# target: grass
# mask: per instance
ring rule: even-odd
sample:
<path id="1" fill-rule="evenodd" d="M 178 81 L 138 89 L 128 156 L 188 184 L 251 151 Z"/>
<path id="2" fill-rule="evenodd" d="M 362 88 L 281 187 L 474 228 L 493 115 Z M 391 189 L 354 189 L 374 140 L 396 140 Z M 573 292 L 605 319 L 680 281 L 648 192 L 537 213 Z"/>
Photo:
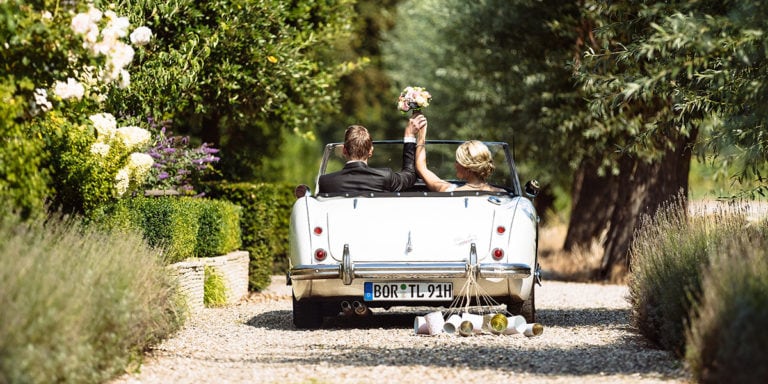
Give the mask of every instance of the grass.
<path id="1" fill-rule="evenodd" d="M 561 221 L 550 220 L 548 225 L 542 227 L 539 231 L 539 261 L 542 267 L 543 279 L 579 282 L 591 282 L 595 271 L 600 268 L 602 256 L 602 250 L 598 242 L 593 243 L 589 249 L 578 249 L 572 252 L 565 252 L 562 248 L 567 231 L 567 224 Z"/>
<path id="2" fill-rule="evenodd" d="M 46 221 L 23 222 L 14 214 L 4 214 L 0 221 L 0 287 L 0 383 L 98 383 L 137 366 L 145 349 L 175 331 L 183 320 L 183 307 L 157 253 L 146 246 L 138 233 L 111 234 L 85 227 L 73 219 L 51 218 Z"/>

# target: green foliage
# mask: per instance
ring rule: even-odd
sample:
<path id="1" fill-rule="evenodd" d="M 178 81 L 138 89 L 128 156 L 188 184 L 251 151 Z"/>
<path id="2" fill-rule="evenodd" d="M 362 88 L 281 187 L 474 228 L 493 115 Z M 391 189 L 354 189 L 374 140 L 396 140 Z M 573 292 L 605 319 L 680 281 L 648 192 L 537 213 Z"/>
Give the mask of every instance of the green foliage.
<path id="1" fill-rule="evenodd" d="M 279 183 L 208 183 L 205 187 L 205 193 L 213 198 L 227 200 L 243 208 L 241 222 L 243 246 L 250 254 L 249 283 L 249 290 L 261 290 L 269 284 L 272 273 L 285 273 L 287 269 L 287 260 L 290 212 L 295 199 L 292 185 Z"/>
<path id="2" fill-rule="evenodd" d="M 212 266 L 204 266 L 204 292 L 203 299 L 205 307 L 219 307 L 225 305 L 227 301 L 225 280 L 222 275 Z"/>
<path id="3" fill-rule="evenodd" d="M 512 144 L 524 178 L 538 178 L 544 185 L 557 184 L 570 188 L 572 171 L 578 163 L 574 153 L 581 149 L 561 126 L 563 122 L 578 115 L 584 106 L 582 94 L 574 88 L 570 70 L 566 65 L 573 56 L 573 46 L 578 37 L 578 11 L 572 2 L 553 1 L 499 0 L 478 2 L 425 0 L 404 2 L 399 5 L 397 22 L 384 47 L 384 61 L 392 76 L 394 88 L 390 90 L 390 107 L 394 112 L 396 96 L 406 85 L 425 86 L 432 93 L 433 101 L 425 113 L 435 128 L 429 134 L 438 139 L 456 138 L 506 141 Z"/>
<path id="4" fill-rule="evenodd" d="M 54 218 L 22 222 L 19 217 L 6 213 L 0 217 L 0 264 L 0 279 L 3 287 L 0 291 L 0 372 L 0 382 L 7 383 L 101 383 L 140 364 L 144 350 L 170 335 L 182 324 L 184 311 L 175 288 L 159 259 L 157 252 L 148 248 L 139 234 L 127 232 L 118 236 L 100 231 L 97 227 L 84 227 L 73 220 Z"/>
<path id="5" fill-rule="evenodd" d="M 30 2 L 16 0 L 0 2 L 0 33 L 5 45 L 0 54 L 0 96 L 4 100 L 0 112 L 0 135 L 11 139 L 0 146 L 0 172 L 4 181 L 0 182 L 0 193 L 26 213 L 43 210 L 45 202 L 53 210 L 86 214 L 120 195 L 121 167 L 131 165 L 128 151 L 137 148 L 122 148 L 108 138 L 98 137 L 92 127 L 86 124 L 86 116 L 101 111 L 106 92 L 111 87 L 128 85 L 128 73 L 123 70 L 135 51 L 127 43 L 128 37 L 110 36 L 109 31 L 129 32 L 128 26 L 116 27 L 116 15 L 98 13 L 99 17 L 87 17 L 88 23 L 73 23 L 88 5 L 80 2 Z M 112 145 L 109 154 L 96 155 L 90 146 L 96 142 Z M 74 28 L 81 24 L 96 32 L 91 40 Z M 136 185 L 137 173 L 121 178 Z"/>
<path id="6" fill-rule="evenodd" d="M 116 204 L 104 208 L 94 215 L 93 221 L 114 230 L 135 230 L 141 232 L 150 246 L 162 248 L 166 251 L 165 259 L 169 264 L 191 257 L 210 257 L 222 255 L 238 249 L 241 245 L 240 207 L 226 201 L 186 197 L 148 197 L 138 196 L 133 198 L 119 200 Z"/>
<path id="7" fill-rule="evenodd" d="M 760 383 L 768 381 L 768 368 L 764 363 L 768 358 L 765 347 L 768 343 L 768 335 L 763 329 L 768 322 L 768 233 L 764 222 L 761 226 L 748 227 L 740 236 L 734 236 L 715 247 L 709 254 L 713 265 L 704 273 L 702 297 L 690 324 L 686 347 L 686 360 L 696 381 L 702 383 L 738 382 L 743 383 Z"/>
<path id="8" fill-rule="evenodd" d="M 199 208 L 196 204 L 189 204 L 185 198 L 148 198 L 139 197 L 125 200 L 130 205 L 130 209 L 140 212 L 136 216 L 140 221 L 137 225 L 142 229 L 144 237 L 150 246 L 166 248 L 167 252 L 166 259 L 168 263 L 173 263 L 195 256 L 195 250 L 197 243 L 197 236 L 200 231 Z"/>
<path id="9" fill-rule="evenodd" d="M 257 175 L 264 177 L 275 173 L 260 173 L 261 158 L 277 158 L 283 135 L 309 133 L 324 115 L 338 109 L 336 84 L 344 69 L 338 56 L 322 54 L 335 42 L 347 36 L 350 21 L 354 15 L 351 0 L 285 2 L 280 0 L 215 1 L 173 0 L 117 1 L 118 8 L 128 13 L 132 21 L 145 20 L 155 36 L 149 50 L 138 54 L 138 65 L 132 73 L 132 84 L 129 90 L 115 89 L 108 101 L 111 108 L 130 116 L 151 116 L 159 121 L 172 119 L 180 134 L 190 134 L 221 149 L 225 154 L 220 165 L 227 179 L 250 179 Z"/>
<path id="10" fill-rule="evenodd" d="M 32 135 L 28 125 L 22 122 L 18 121 L 17 117 L 24 112 L 26 103 L 22 96 L 15 94 L 16 85 L 14 79 L 0 78 L 0 137 L 4 138 L 0 143 L 0 199 L 11 204 L 22 212 L 24 216 L 39 215 L 44 211 L 44 201 L 50 190 L 50 180 L 48 172 L 40 166 L 46 159 L 42 141 Z M 0 24 L 4 23 L 0 18 Z"/>
<path id="11" fill-rule="evenodd" d="M 643 4 L 628 1 L 614 2 L 609 6 L 602 2 L 595 1 L 593 17 L 604 24 L 598 25 L 597 36 L 615 42 L 611 45 L 593 46 L 582 67 L 583 83 L 593 97 L 591 107 L 596 113 L 613 121 L 608 127 L 623 127 L 630 135 L 626 145 L 641 148 L 655 138 L 657 143 L 671 130 L 690 135 L 699 130 L 704 136 L 700 151 L 701 155 L 726 169 L 736 163 L 739 168 L 737 175 L 742 181 L 751 176 L 762 182 L 761 170 L 768 159 L 765 154 L 768 143 L 763 134 L 768 116 L 766 65 L 765 34 L 768 30 L 768 5 L 762 2 L 744 1 L 650 2 Z M 648 108 L 650 102 L 657 106 L 652 109 Z"/>
<path id="12" fill-rule="evenodd" d="M 199 228 L 196 241 L 195 254 L 198 257 L 209 257 L 222 255 L 241 248 L 241 240 L 240 215 L 241 209 L 239 206 L 223 200 L 197 199 L 187 200 L 187 203 L 198 205 L 199 215 Z"/>
<path id="13" fill-rule="evenodd" d="M 636 236 L 631 252 L 631 273 L 629 278 L 630 300 L 632 307 L 632 322 L 650 341 L 681 356 L 685 353 L 685 327 L 690 320 L 689 315 L 702 291 L 702 274 L 710 263 L 710 255 L 717 246 L 727 239 L 741 236 L 746 223 L 743 215 L 739 215 L 738 208 L 713 213 L 697 212 L 689 217 L 684 203 L 678 202 L 658 211 L 655 217 L 646 219 Z"/>
<path id="14" fill-rule="evenodd" d="M 85 125 L 73 124 L 55 112 L 50 112 L 46 117 L 43 127 L 49 134 L 45 149 L 51 155 L 49 167 L 53 176 L 52 186 L 56 192 L 51 200 L 52 208 L 88 215 L 99 206 L 110 202 L 117 197 L 115 189 L 115 176 L 126 160 L 129 153 L 115 154 L 122 151 L 117 147 L 112 149 L 114 156 L 101 158 L 97 156 L 91 156 L 91 147 L 96 141 L 96 134 L 93 128 Z"/>

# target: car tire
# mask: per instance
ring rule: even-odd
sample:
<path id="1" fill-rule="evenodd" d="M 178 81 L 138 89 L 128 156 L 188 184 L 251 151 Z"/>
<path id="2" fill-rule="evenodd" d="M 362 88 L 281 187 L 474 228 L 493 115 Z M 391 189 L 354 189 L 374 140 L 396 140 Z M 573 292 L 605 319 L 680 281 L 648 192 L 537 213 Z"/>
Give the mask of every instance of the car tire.
<path id="1" fill-rule="evenodd" d="M 528 299 L 523 301 L 515 301 L 511 299 L 510 300 L 507 305 L 507 311 L 515 315 L 520 315 L 525 318 L 527 323 L 535 323 L 535 284 L 533 284 L 531 288 L 530 294 Z"/>
<path id="2" fill-rule="evenodd" d="M 527 323 L 535 323 L 535 284 L 536 283 L 532 284 L 529 298 L 522 303 L 521 310 L 521 315 L 525 318 Z"/>
<path id="3" fill-rule="evenodd" d="M 309 299 L 301 300 L 297 300 L 293 295 L 293 322 L 295 327 L 301 329 L 317 329 L 321 327 L 323 322 L 323 314 L 321 310 L 322 309 L 320 303 Z"/>

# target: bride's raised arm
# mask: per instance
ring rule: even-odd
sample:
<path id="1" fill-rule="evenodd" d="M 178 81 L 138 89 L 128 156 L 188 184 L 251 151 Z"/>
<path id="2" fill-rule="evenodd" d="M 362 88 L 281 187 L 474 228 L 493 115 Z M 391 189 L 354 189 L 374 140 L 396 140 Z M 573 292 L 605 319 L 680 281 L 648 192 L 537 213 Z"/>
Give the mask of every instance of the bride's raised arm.
<path id="1" fill-rule="evenodd" d="M 442 192 L 447 190 L 452 187 L 452 184 L 441 179 L 433 172 L 428 169 L 426 159 L 426 145 L 427 123 L 419 131 L 417 136 L 416 157 L 415 164 L 417 172 L 424 181 L 430 191 Z"/>

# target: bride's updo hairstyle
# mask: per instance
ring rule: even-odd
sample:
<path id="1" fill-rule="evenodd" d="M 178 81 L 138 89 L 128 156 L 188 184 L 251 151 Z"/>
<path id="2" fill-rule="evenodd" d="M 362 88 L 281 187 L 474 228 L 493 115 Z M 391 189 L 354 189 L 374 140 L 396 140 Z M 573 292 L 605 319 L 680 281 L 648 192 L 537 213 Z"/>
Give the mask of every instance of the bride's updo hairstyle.
<path id="1" fill-rule="evenodd" d="M 461 166 L 474 173 L 483 180 L 484 180 L 492 174 L 495 169 L 491 155 L 491 154 L 487 146 L 478 140 L 471 140 L 463 143 L 456 149 L 456 160 Z"/>

